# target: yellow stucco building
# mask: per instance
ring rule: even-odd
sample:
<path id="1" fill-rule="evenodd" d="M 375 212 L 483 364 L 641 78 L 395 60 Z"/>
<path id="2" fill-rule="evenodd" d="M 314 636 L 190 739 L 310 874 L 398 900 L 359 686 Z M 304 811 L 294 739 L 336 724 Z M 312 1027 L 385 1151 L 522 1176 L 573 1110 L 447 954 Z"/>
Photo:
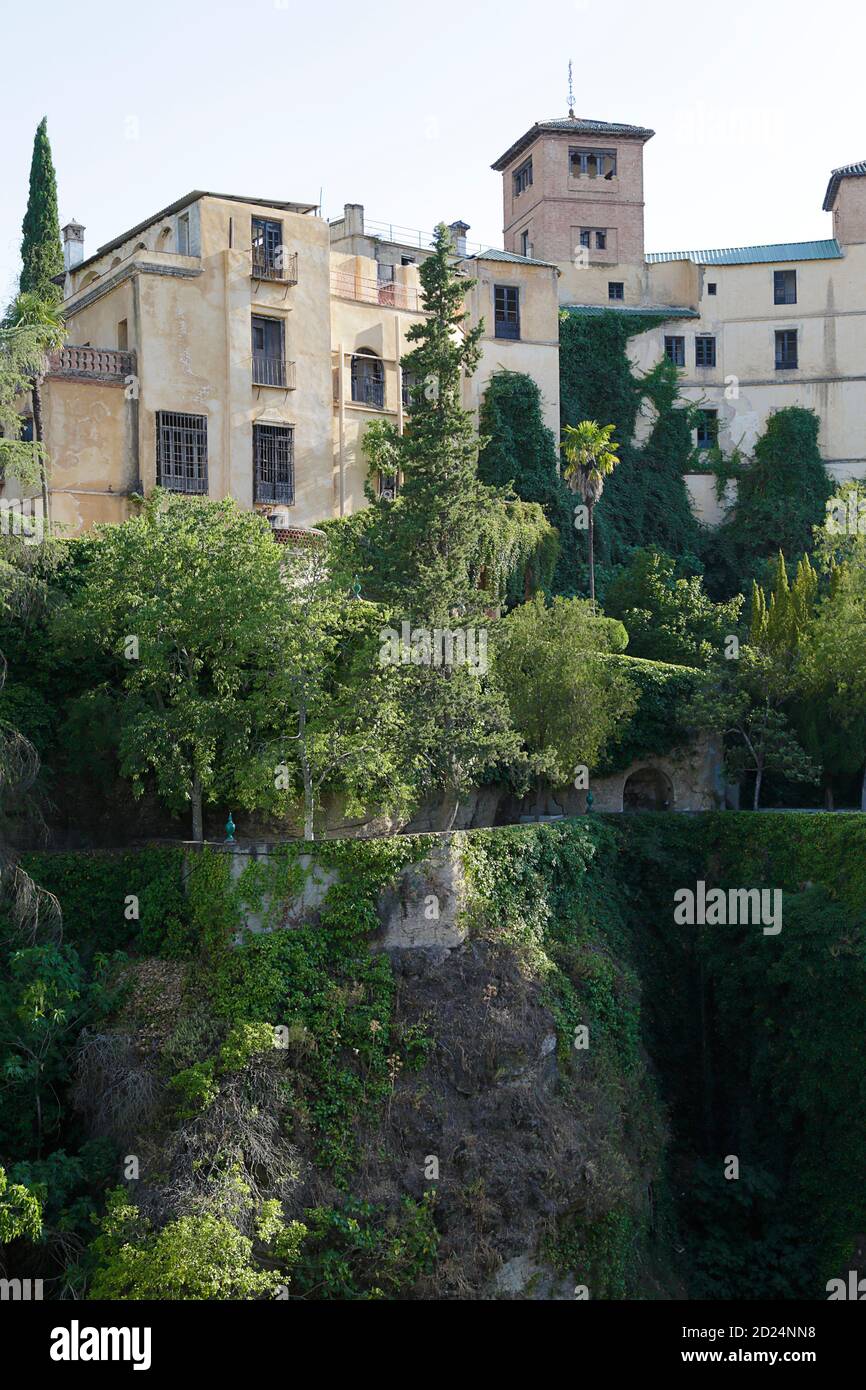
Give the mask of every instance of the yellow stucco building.
<path id="1" fill-rule="evenodd" d="M 133 497 L 160 485 L 262 508 L 278 527 L 307 527 L 365 506 L 363 433 L 371 420 L 390 419 L 402 430 L 409 409 L 408 384 L 400 367 L 408 330 L 422 314 L 418 268 L 432 246 L 430 235 L 366 220 L 362 205 L 349 203 L 329 226 L 313 206 L 195 191 L 86 257 L 80 223 L 65 226 L 67 346 L 53 358 L 43 394 L 52 520 L 69 533 L 128 516 Z M 644 247 L 643 146 L 654 134 L 647 128 L 574 116 L 535 123 L 492 165 L 503 177 L 503 250 L 471 246 L 465 222 L 451 225 L 460 268 L 476 285 L 466 294 L 467 322 L 485 324 L 480 370 L 465 386 L 465 405 L 476 410 L 492 373 L 505 368 L 530 374 L 540 387 L 546 424 L 559 431 L 558 314 L 657 311 L 665 321 L 629 341 L 635 370 L 646 370 L 665 353 L 681 370 L 682 392 L 704 411 L 695 446 L 750 452 L 771 411 L 793 404 L 814 408 L 820 420 L 820 447 L 830 473 L 839 479 L 866 475 L 866 162 L 832 171 L 823 204 L 833 219 L 832 236 L 818 241 L 646 254 Z M 720 519 L 713 474 L 695 473 L 688 480 L 695 510 L 710 525 Z"/>

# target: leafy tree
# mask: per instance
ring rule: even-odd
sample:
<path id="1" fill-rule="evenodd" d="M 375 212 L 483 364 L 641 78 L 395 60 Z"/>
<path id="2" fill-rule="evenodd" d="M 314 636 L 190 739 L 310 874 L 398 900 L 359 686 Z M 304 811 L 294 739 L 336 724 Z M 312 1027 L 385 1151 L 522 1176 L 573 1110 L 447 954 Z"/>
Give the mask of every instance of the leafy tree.
<path id="1" fill-rule="evenodd" d="M 28 487 L 39 481 L 41 485 L 44 515 L 48 518 L 48 496 L 41 395 L 41 383 L 45 368 L 46 354 L 60 346 L 64 340 L 63 320 L 56 305 L 31 292 L 22 292 L 12 305 L 0 330 L 0 468 L 0 472 Z M 22 397 L 29 393 L 33 401 L 34 441 L 21 440 L 22 417 L 18 408 Z"/>
<path id="2" fill-rule="evenodd" d="M 0 1165 L 0 1246 L 16 1239 L 25 1238 L 34 1241 L 38 1239 L 42 1230 L 42 1204 L 38 1195 L 23 1185 L 9 1182 L 5 1169 Z"/>
<path id="3" fill-rule="evenodd" d="M 847 561 L 835 570 L 830 590 L 820 601 L 815 619 L 805 639 L 803 692 L 798 711 L 800 719 L 810 733 L 809 719 L 814 721 L 814 741 L 826 772 L 832 774 L 863 767 L 860 801 L 860 809 L 866 812 L 866 571 L 857 561 Z"/>
<path id="4" fill-rule="evenodd" d="M 212 1213 L 182 1215 L 154 1233 L 121 1188 L 110 1194 L 100 1232 L 89 1249 L 98 1264 L 89 1293 L 92 1298 L 127 1300 L 255 1300 L 273 1296 L 279 1288 L 288 1285 L 291 1267 L 297 1259 L 306 1228 L 299 1222 L 284 1223 L 276 1200 L 264 1203 L 256 1222 L 256 1239 L 242 1233 L 227 1217 Z"/>
<path id="5" fill-rule="evenodd" d="M 567 462 L 564 475 L 574 491 L 578 492 L 588 512 L 590 599 L 594 610 L 595 602 L 594 531 L 594 510 L 602 495 L 605 479 L 612 474 L 618 460 L 618 445 L 611 437 L 616 427 L 612 425 L 602 426 L 592 420 L 583 420 L 575 426 L 566 425 L 563 431 L 563 448 Z"/>
<path id="6" fill-rule="evenodd" d="M 532 758 L 533 769 L 559 787 L 572 780 L 576 766 L 595 767 L 606 744 L 610 743 L 636 706 L 636 690 L 620 666 L 605 660 L 605 655 L 621 645 L 610 625 L 595 621 L 585 601 L 556 597 L 548 608 L 539 595 L 533 601 L 512 610 L 497 626 L 495 648 L 495 673 L 508 701 L 511 717 Z"/>
<path id="7" fill-rule="evenodd" d="M 57 185 L 47 128 L 47 118 L 43 117 L 36 130 L 31 163 L 28 201 L 22 229 L 20 291 L 33 294 L 43 301 L 59 301 L 60 291 L 51 281 L 64 270 L 57 201 Z"/>
<path id="8" fill-rule="evenodd" d="M 255 738 L 253 688 L 265 651 L 282 619 L 284 598 L 280 551 L 263 519 L 228 500 L 217 502 L 154 493 L 139 516 L 118 525 L 98 528 L 82 583 L 58 623 L 65 640 L 104 652 L 112 658 L 113 688 L 120 693 L 120 773 L 131 780 L 135 796 L 142 794 L 147 776 L 153 776 L 159 793 L 173 809 L 191 805 L 193 840 L 203 839 L 203 804 L 222 796 L 249 806 L 260 804 L 250 782 L 249 766 Z"/>
<path id="9" fill-rule="evenodd" d="M 677 664 L 704 667 L 722 652 L 727 637 L 737 632 L 743 599 L 741 594 L 726 602 L 714 603 L 705 592 L 700 576 L 677 576 L 677 561 L 655 549 L 647 548 L 635 552 L 627 568 L 621 571 L 606 589 L 605 612 L 623 621 L 629 635 L 629 655 Z"/>

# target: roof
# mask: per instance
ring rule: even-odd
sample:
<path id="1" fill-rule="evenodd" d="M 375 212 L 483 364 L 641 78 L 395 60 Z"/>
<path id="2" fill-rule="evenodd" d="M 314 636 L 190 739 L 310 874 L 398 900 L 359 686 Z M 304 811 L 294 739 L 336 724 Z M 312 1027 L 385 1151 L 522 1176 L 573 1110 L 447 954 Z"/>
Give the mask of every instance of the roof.
<path id="1" fill-rule="evenodd" d="M 822 208 L 827 211 L 831 211 L 841 180 L 848 177 L 861 177 L 866 176 L 866 160 L 854 163 L 832 170 Z"/>
<path id="2" fill-rule="evenodd" d="M 518 254 L 495 248 L 489 248 L 466 258 L 472 260 L 504 262 L 527 265 L 532 265 L 558 269 L 558 266 L 554 263 L 527 257 Z"/>
<path id="3" fill-rule="evenodd" d="M 182 210 L 202 198 L 208 197 L 305 214 L 315 211 L 319 205 L 265 199 L 217 193 L 203 190 L 194 190 L 170 205 L 157 212 L 102 246 L 95 252 L 72 268 L 77 271 L 91 263 L 103 255 L 113 250 L 155 223 Z"/>
<path id="4" fill-rule="evenodd" d="M 686 260 L 703 265 L 740 265 L 789 261 L 832 259 L 840 258 L 844 255 L 836 239 L 823 240 L 717 249 L 648 253 L 645 258 L 647 262 L 654 263 Z"/>
<path id="5" fill-rule="evenodd" d="M 569 116 L 537 122 L 527 131 L 490 167 L 500 172 L 541 134 L 549 132 L 582 135 L 600 135 L 612 137 L 634 139 L 645 142 L 656 133 L 651 129 L 629 124 Z"/>
<path id="6" fill-rule="evenodd" d="M 660 305 L 628 306 L 612 303 L 603 305 L 569 304 L 562 306 L 569 313 L 587 317 L 593 317 L 608 313 L 613 313 L 629 316 L 662 316 L 666 319 L 681 318 L 699 318 L 700 314 L 697 310 L 681 306 Z"/>

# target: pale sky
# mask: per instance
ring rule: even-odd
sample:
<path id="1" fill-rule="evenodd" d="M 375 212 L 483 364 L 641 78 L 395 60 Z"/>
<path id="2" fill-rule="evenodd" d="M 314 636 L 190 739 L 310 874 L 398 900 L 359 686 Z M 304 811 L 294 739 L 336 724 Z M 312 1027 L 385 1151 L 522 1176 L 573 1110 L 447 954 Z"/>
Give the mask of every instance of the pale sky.
<path id="1" fill-rule="evenodd" d="M 657 132 L 645 149 L 646 250 L 675 250 L 831 236 L 830 218 L 820 210 L 831 167 L 866 158 L 866 99 L 863 64 L 866 22 L 862 3 L 748 0 L 624 0 L 464 1 L 427 10 L 408 0 L 306 0 L 145 0 L 137 6 L 103 0 L 4 6 L 0 208 L 0 298 L 5 302 L 15 280 L 34 129 L 46 113 L 58 177 L 61 224 L 74 217 L 86 225 L 85 255 L 194 188 L 284 200 L 323 201 L 325 216 L 336 217 L 346 201 L 364 203 L 367 217 L 425 229 L 461 218 L 470 224 L 469 240 L 501 245 L 501 181 L 488 166 L 535 121 L 567 114 L 567 61 L 574 61 L 576 115 L 646 125 Z"/>

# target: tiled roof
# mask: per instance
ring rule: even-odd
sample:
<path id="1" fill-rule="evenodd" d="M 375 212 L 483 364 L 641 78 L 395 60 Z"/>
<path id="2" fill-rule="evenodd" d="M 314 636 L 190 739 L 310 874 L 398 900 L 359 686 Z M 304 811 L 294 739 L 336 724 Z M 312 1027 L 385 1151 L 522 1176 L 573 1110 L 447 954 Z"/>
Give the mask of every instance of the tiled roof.
<path id="1" fill-rule="evenodd" d="M 624 123 L 609 122 L 572 116 L 537 122 L 527 131 L 491 166 L 494 170 L 501 171 L 525 148 L 535 141 L 538 135 L 545 132 L 564 132 L 579 135 L 599 135 L 613 137 L 637 139 L 644 143 L 656 133 L 650 129 Z"/>
<path id="2" fill-rule="evenodd" d="M 488 249 L 466 258 L 474 260 L 506 262 L 510 263 L 541 266 L 558 269 L 555 263 L 529 258 L 518 254 L 495 248 Z"/>
<path id="3" fill-rule="evenodd" d="M 802 242 L 728 248 L 651 253 L 646 255 L 646 262 L 653 263 L 687 260 L 701 265 L 739 265 L 807 260 L 832 259 L 841 258 L 843 253 L 836 239 L 827 239 Z"/>
<path id="4" fill-rule="evenodd" d="M 861 177 L 866 176 L 866 160 L 854 163 L 832 170 L 822 208 L 827 211 L 831 211 L 841 179 L 848 177 Z"/>
<path id="5" fill-rule="evenodd" d="M 663 315 L 666 319 L 681 318 L 700 318 L 698 311 L 687 307 L 663 305 L 627 306 L 614 303 L 600 305 L 568 304 L 563 306 L 564 310 L 573 314 L 590 317 L 597 316 L 610 312 L 631 316 Z"/>

